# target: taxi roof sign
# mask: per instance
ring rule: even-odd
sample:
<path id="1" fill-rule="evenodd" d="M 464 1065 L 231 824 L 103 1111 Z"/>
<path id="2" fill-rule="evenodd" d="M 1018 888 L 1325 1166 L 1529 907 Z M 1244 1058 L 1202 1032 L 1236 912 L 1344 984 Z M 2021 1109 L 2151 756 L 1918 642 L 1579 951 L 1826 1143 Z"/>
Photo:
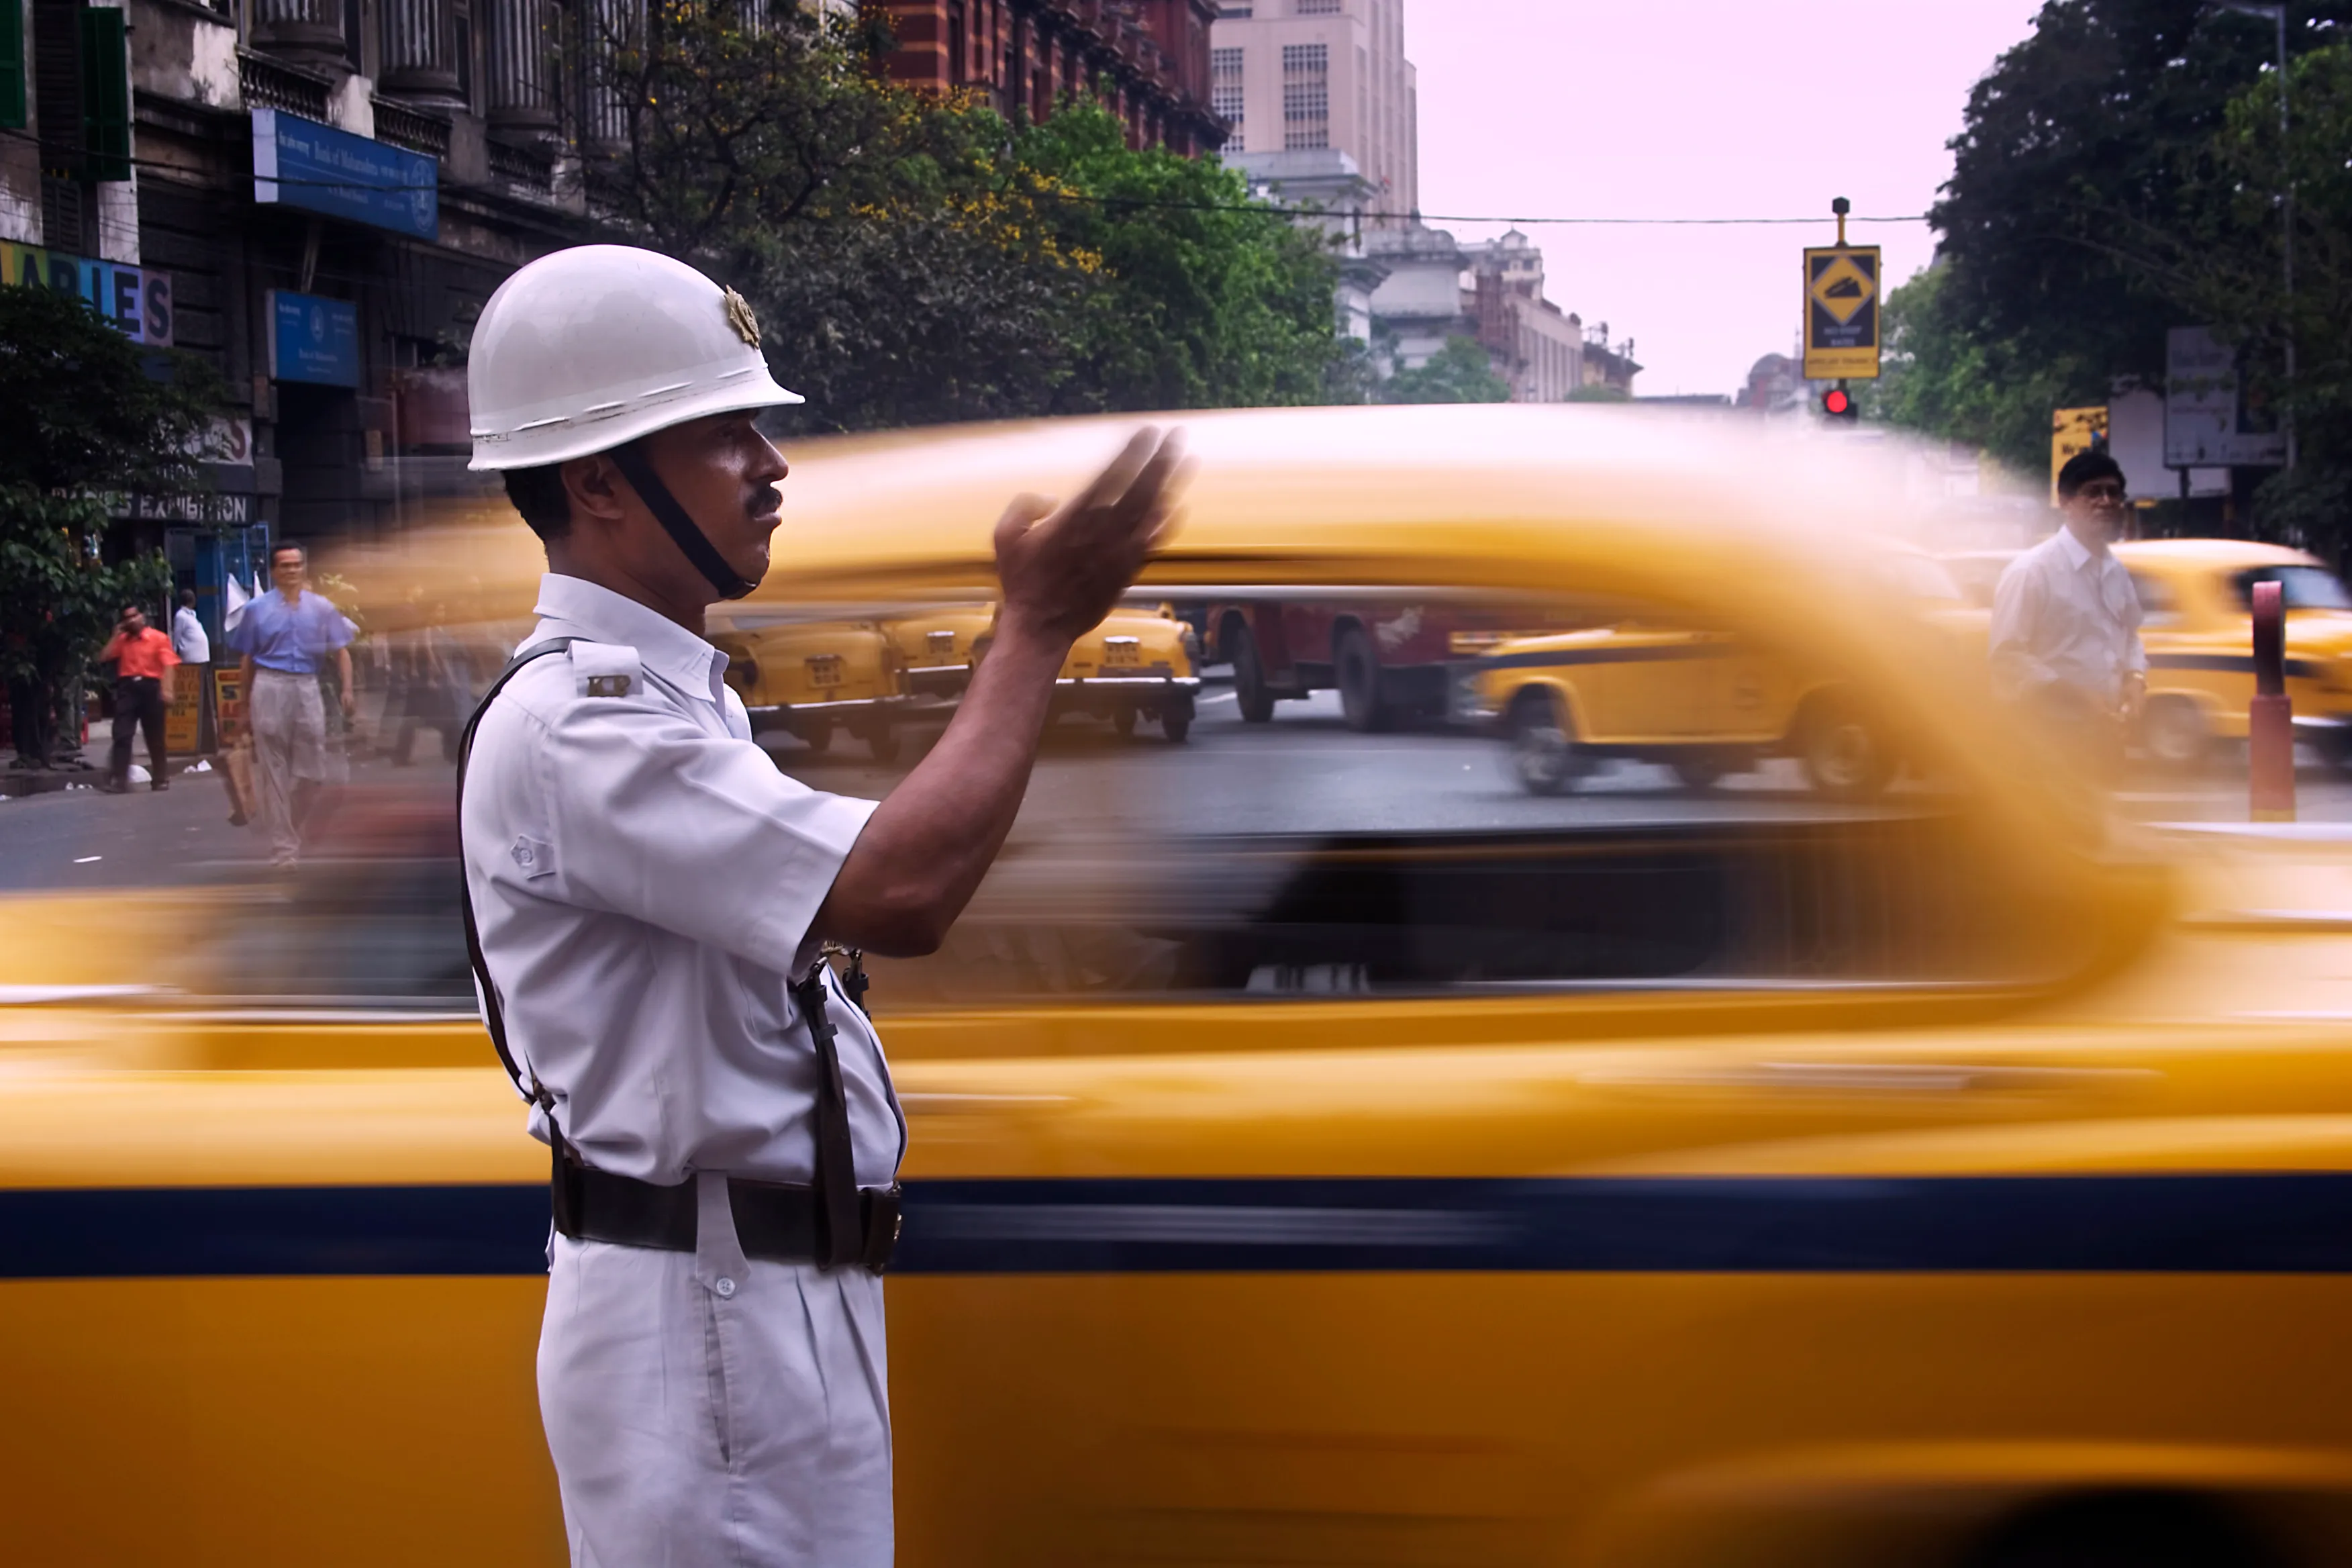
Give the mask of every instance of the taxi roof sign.
<path id="1" fill-rule="evenodd" d="M 1870 379 L 1879 376 L 1881 256 L 1878 247 L 1837 247 L 1809 248 L 1804 253 L 1804 335 L 1803 374 L 1807 380 Z"/>

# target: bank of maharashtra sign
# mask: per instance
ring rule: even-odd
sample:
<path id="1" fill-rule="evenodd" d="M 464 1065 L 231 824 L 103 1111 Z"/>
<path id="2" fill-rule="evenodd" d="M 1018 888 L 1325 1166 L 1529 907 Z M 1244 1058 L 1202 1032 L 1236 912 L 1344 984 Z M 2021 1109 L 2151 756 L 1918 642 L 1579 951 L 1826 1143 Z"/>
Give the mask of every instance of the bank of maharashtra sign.
<path id="1" fill-rule="evenodd" d="M 1804 253 L 1804 333 L 1803 376 L 1811 381 L 1876 378 L 1879 374 L 1881 255 L 1876 247 L 1808 248 Z"/>
<path id="2" fill-rule="evenodd" d="M 296 207 L 427 240 L 437 239 L 437 164 L 436 159 L 268 108 L 251 110 L 256 203 Z"/>

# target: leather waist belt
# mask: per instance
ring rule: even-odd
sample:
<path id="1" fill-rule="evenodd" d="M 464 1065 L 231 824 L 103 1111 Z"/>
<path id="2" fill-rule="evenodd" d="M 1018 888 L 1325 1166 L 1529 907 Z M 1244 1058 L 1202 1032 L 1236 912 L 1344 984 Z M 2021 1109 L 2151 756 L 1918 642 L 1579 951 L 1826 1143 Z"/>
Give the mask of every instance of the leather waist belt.
<path id="1" fill-rule="evenodd" d="M 878 1276 L 887 1268 L 900 1227 L 900 1188 L 858 1189 L 855 1206 L 859 1233 L 837 1247 L 829 1231 L 825 1206 L 815 1186 L 729 1177 L 728 1189 L 734 1225 L 745 1257 L 766 1261 L 828 1265 L 828 1259 L 854 1260 Z M 553 1211 L 557 1232 L 573 1239 L 682 1252 L 696 1251 L 698 1237 L 696 1183 L 663 1185 L 592 1169 L 569 1157 L 559 1140 L 553 1156 Z"/>

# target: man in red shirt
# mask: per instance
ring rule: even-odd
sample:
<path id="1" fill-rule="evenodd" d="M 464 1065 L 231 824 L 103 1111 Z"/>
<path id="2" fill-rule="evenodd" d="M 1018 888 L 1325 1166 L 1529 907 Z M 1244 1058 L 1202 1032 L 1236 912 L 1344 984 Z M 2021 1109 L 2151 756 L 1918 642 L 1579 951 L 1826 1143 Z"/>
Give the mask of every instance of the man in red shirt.
<path id="1" fill-rule="evenodd" d="M 114 794 L 126 790 L 133 733 L 144 728 L 152 776 L 151 788 L 160 792 L 167 787 L 165 740 L 166 688 L 169 669 L 179 662 L 168 635 L 148 625 L 141 607 L 126 605 L 115 633 L 100 656 L 99 662 L 116 664 L 113 729 L 110 769 L 104 787 Z"/>

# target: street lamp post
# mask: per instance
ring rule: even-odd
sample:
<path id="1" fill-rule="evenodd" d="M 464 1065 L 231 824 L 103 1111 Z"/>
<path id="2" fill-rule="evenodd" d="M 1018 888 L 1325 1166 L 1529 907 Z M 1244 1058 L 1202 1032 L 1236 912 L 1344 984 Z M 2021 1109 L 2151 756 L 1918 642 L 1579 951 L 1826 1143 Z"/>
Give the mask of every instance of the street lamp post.
<path id="1" fill-rule="evenodd" d="M 2286 7 L 2284 4 L 2258 3 L 2254 0 L 2213 0 L 2215 9 L 2272 19 L 2275 28 L 2282 164 L 2288 159 L 2289 105 Z M 2291 386 L 2296 373 L 2296 353 L 2291 316 L 2294 289 L 2293 227 L 2293 181 L 2289 172 L 2281 193 L 2284 284 L 2288 318 L 2284 344 L 2285 374 Z M 2285 467 L 2294 468 L 2298 454 L 2297 438 L 2291 413 L 2284 420 L 2286 441 Z"/>

